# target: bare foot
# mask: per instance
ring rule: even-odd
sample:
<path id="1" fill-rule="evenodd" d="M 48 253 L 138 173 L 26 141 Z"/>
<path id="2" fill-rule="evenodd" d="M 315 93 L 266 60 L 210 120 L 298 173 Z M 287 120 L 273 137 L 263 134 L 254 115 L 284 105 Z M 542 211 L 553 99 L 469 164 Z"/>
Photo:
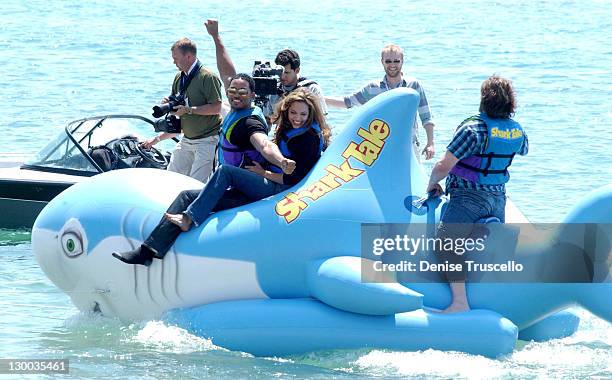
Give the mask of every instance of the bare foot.
<path id="1" fill-rule="evenodd" d="M 450 305 L 442 313 L 448 313 L 465 312 L 471 310 L 467 298 L 466 287 L 464 281 L 459 281 L 457 282 L 450 282 L 449 285 L 451 290 L 452 296 L 452 301 Z"/>
<path id="2" fill-rule="evenodd" d="M 192 224 L 192 220 L 191 219 L 188 215 L 184 214 L 173 214 L 165 213 L 164 215 L 167 220 L 176 225 L 179 226 L 182 231 L 185 232 L 189 230 Z"/>
<path id="3" fill-rule="evenodd" d="M 470 311 L 470 307 L 467 303 L 459 302 L 454 302 L 446 308 L 446 309 L 441 312 L 444 313 L 450 313 L 465 312 Z"/>

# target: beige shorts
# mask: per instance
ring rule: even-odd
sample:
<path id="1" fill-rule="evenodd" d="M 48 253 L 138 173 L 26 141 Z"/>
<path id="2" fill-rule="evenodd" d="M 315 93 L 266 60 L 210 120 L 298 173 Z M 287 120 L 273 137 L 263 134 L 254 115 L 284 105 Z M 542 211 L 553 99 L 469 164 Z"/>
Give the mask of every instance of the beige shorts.
<path id="1" fill-rule="evenodd" d="M 215 150 L 218 143 L 218 136 L 213 136 L 194 140 L 182 137 L 172 154 L 167 170 L 177 172 L 194 178 L 202 182 L 206 182 L 213 169 Z"/>

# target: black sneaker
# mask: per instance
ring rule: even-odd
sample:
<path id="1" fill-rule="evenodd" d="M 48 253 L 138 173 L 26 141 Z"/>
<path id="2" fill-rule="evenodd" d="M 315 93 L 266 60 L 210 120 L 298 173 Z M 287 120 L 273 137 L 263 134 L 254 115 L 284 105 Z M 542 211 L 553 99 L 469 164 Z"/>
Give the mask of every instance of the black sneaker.
<path id="1" fill-rule="evenodd" d="M 141 249 L 139 246 L 137 249 L 121 253 L 113 252 L 112 256 L 125 263 L 130 264 L 139 264 L 145 266 L 150 266 L 152 262 L 153 257 L 148 253 Z"/>

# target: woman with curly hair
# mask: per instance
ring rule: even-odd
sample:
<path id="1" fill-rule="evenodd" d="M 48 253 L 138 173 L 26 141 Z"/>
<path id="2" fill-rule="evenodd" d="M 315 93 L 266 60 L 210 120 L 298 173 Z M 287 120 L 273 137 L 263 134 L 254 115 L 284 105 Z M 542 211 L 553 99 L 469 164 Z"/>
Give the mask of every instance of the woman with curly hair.
<path id="1" fill-rule="evenodd" d="M 320 157 L 321 153 L 329 143 L 331 132 L 324 115 L 320 107 L 320 103 L 317 96 L 305 89 L 299 89 L 290 93 L 278 104 L 272 121 L 277 127 L 274 137 L 274 141 L 278 146 L 283 156 L 296 162 L 295 171 L 290 175 L 284 175 L 278 167 L 271 165 L 267 170 L 256 163 L 250 170 L 274 182 L 291 186 L 300 181 L 311 169 Z"/>

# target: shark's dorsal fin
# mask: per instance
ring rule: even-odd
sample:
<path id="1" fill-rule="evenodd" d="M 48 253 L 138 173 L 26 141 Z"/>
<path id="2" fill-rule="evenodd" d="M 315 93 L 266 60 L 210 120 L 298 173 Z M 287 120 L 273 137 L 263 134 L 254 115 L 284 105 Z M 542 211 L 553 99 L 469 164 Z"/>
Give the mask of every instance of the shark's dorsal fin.
<path id="1" fill-rule="evenodd" d="M 337 135 L 309 174 L 300 183 L 281 195 L 272 198 L 276 205 L 276 213 L 283 217 L 287 223 L 292 223 L 300 218 L 318 218 L 321 212 L 326 213 L 333 209 L 337 218 L 353 219 L 353 210 L 358 211 L 359 219 L 363 222 L 408 222 L 412 214 L 404 205 L 406 197 L 423 193 L 426 187 L 423 169 L 416 159 L 412 148 L 413 130 L 419 98 L 418 93 L 411 89 L 402 88 L 389 91 L 376 97 L 363 106 Z M 336 206 L 339 202 L 347 204 L 341 210 Z"/>

